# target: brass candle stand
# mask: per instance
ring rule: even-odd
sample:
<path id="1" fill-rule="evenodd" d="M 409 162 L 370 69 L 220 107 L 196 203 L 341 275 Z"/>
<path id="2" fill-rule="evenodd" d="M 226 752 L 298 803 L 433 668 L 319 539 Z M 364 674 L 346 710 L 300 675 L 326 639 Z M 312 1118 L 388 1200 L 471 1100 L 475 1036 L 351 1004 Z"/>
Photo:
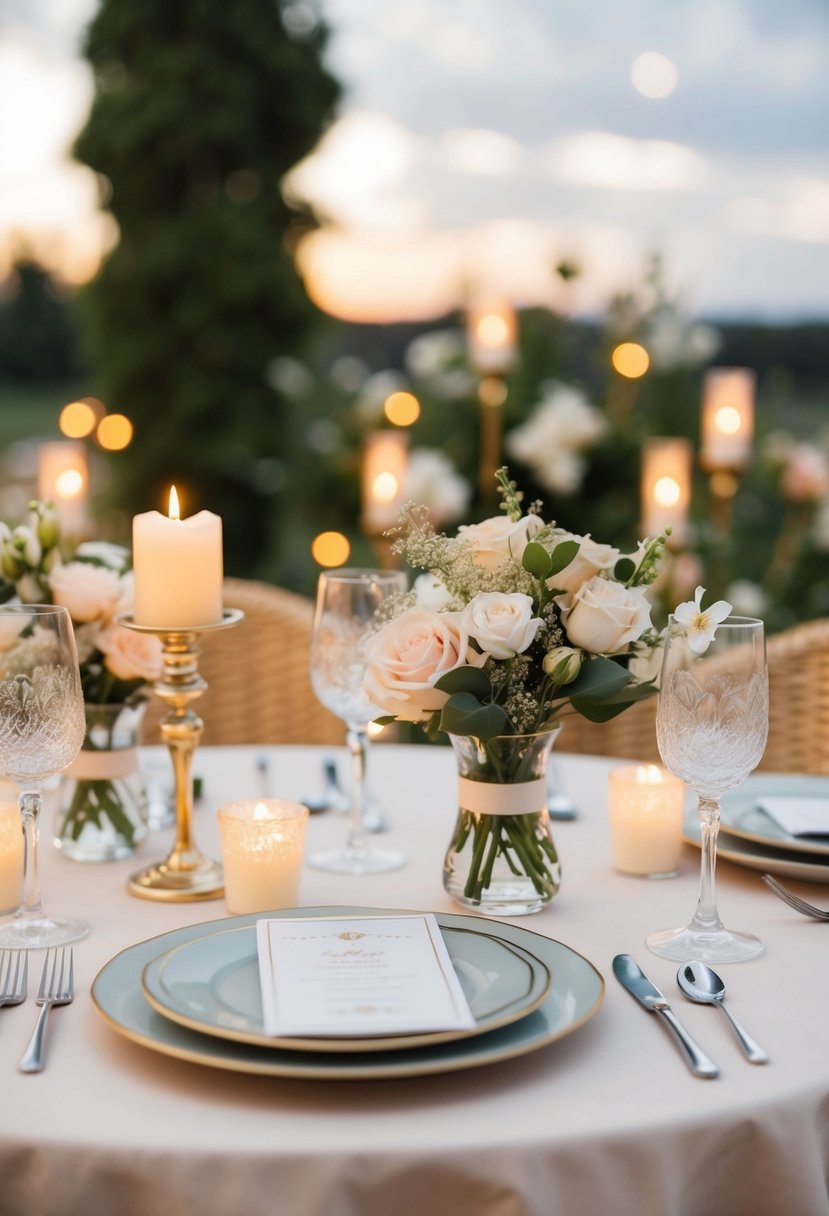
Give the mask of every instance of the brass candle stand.
<path id="1" fill-rule="evenodd" d="M 197 634 L 236 626 L 245 618 L 241 610 L 224 610 L 221 620 L 213 624 L 191 628 L 164 628 L 137 624 L 130 615 L 118 617 L 120 624 L 136 631 L 160 636 L 163 648 L 163 674 L 154 685 L 154 691 L 170 708 L 161 725 L 161 735 L 170 752 L 175 778 L 176 842 L 166 859 L 133 874 L 128 881 L 128 892 L 141 898 L 171 902 L 179 902 L 218 898 L 223 895 L 223 875 L 221 865 L 203 856 L 196 847 L 193 835 L 193 760 L 204 726 L 203 722 L 191 707 L 191 703 L 204 693 L 208 684 L 199 673 Z"/>

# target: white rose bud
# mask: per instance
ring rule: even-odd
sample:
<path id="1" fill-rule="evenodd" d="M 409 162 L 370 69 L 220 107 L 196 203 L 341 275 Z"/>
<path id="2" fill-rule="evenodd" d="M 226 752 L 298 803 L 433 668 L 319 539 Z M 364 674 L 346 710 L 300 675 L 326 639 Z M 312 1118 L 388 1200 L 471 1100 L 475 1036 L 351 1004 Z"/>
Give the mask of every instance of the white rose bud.
<path id="1" fill-rule="evenodd" d="M 541 618 L 533 617 L 533 602 L 531 597 L 525 594 L 492 592 L 478 594 L 468 603 L 461 616 L 460 628 L 463 635 L 474 640 L 483 652 L 498 660 L 505 660 L 525 651 L 532 643 L 542 623 Z"/>
<path id="2" fill-rule="evenodd" d="M 638 639 L 651 624 L 650 609 L 643 587 L 626 588 L 623 584 L 597 576 L 583 585 L 575 594 L 555 598 L 561 610 L 562 622 L 571 644 L 593 654 L 608 655 L 622 652 Z"/>
<path id="3" fill-rule="evenodd" d="M 563 646 L 555 648 L 547 653 L 543 660 L 543 670 L 559 685 L 566 685 L 572 683 L 578 675 L 581 669 L 583 661 L 583 654 L 580 650 L 570 647 Z"/>
<path id="4" fill-rule="evenodd" d="M 60 540 L 60 524 L 58 514 L 52 503 L 38 503 L 36 508 L 31 512 L 34 517 L 32 525 L 35 530 L 39 541 L 45 551 L 53 550 Z"/>
<path id="5" fill-rule="evenodd" d="M 42 555 L 42 548 L 35 531 L 24 524 L 14 529 L 13 537 L 20 553 L 26 563 L 33 568 L 39 565 Z"/>

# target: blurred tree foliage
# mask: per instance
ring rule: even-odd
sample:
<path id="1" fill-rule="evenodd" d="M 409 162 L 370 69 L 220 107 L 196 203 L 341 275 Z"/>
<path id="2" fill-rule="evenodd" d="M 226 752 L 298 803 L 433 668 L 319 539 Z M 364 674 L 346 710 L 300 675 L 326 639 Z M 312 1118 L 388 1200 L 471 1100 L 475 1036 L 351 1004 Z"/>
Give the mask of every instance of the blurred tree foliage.
<path id="1" fill-rule="evenodd" d="M 17 382 L 55 382 L 74 379 L 81 370 L 76 317 L 73 312 L 70 298 L 44 269 L 26 257 L 20 257 L 3 286 L 0 298 L 0 379 Z"/>
<path id="2" fill-rule="evenodd" d="M 80 298 L 96 392 L 110 408 L 124 411 L 136 424 L 133 445 L 117 461 L 113 483 L 119 506 L 130 512 L 163 505 L 165 488 L 173 481 L 182 493 L 185 514 L 205 506 L 223 515 L 227 572 L 252 575 L 273 546 L 288 479 L 281 425 L 283 401 L 267 379 L 273 357 L 298 350 L 315 316 L 291 261 L 290 243 L 312 220 L 289 209 L 279 187 L 285 172 L 311 150 L 332 115 L 340 89 L 321 62 L 326 29 L 308 21 L 308 6 L 261 0 L 229 5 L 225 0 L 144 0 L 140 5 L 104 0 L 88 31 L 85 52 L 94 72 L 95 96 L 89 120 L 76 142 L 75 155 L 99 175 L 101 202 L 117 221 L 118 242 Z"/>

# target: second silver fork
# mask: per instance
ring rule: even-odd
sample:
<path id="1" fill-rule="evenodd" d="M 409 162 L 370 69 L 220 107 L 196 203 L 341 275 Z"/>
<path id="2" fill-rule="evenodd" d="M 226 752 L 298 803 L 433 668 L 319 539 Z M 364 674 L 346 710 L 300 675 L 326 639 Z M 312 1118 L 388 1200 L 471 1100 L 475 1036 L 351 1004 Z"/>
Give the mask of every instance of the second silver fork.
<path id="1" fill-rule="evenodd" d="M 73 951 L 69 947 L 67 960 L 67 947 L 53 950 L 47 950 L 36 1001 L 41 1008 L 32 1037 L 18 1065 L 20 1071 L 27 1073 L 38 1072 L 43 1069 L 45 1058 L 45 1032 L 50 1011 L 54 1006 L 72 1003 L 74 994 L 73 973 Z"/>
<path id="2" fill-rule="evenodd" d="M 762 879 L 771 890 L 784 902 L 795 910 L 818 921 L 824 922 L 829 921 L 829 911 L 807 902 L 784 886 L 769 874 L 763 874 Z"/>
<path id="3" fill-rule="evenodd" d="M 0 952 L 0 1006 L 21 1004 L 26 999 L 28 972 L 28 950 L 9 950 Z"/>

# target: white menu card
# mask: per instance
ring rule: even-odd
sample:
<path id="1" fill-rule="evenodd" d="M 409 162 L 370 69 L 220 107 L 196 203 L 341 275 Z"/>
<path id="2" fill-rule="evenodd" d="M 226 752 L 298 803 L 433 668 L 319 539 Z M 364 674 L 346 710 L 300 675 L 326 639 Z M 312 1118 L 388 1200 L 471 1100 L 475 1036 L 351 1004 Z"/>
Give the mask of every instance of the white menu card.
<path id="1" fill-rule="evenodd" d="M 475 1023 L 433 914 L 400 915 L 402 916 L 262 919 L 257 922 L 257 944 L 265 1034 L 274 1036 L 327 1037 L 369 1037 L 475 1027 Z"/>

